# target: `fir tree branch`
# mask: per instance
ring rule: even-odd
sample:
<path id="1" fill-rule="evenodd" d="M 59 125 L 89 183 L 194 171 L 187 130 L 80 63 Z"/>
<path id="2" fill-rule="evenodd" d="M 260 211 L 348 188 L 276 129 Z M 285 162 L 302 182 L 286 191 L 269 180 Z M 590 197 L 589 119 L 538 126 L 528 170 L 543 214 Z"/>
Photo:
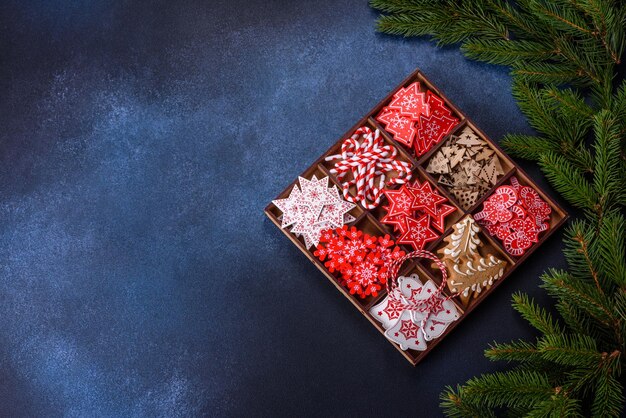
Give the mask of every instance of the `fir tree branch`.
<path id="1" fill-rule="evenodd" d="M 585 36 L 594 37 L 593 31 L 588 28 L 588 24 L 574 8 L 567 7 L 566 3 L 553 1 L 543 1 L 539 0 L 530 2 L 531 8 L 536 17 L 547 21 L 549 25 L 574 36 Z"/>
<path id="2" fill-rule="evenodd" d="M 532 127 L 546 136 L 547 139 L 557 144 L 562 136 L 560 132 L 562 128 L 557 123 L 551 108 L 542 99 L 541 90 L 522 77 L 514 78 L 512 92 L 521 110 L 529 120 Z"/>
<path id="3" fill-rule="evenodd" d="M 622 162 L 620 159 L 620 151 L 621 147 L 619 131 L 619 127 L 608 110 L 598 112 L 594 119 L 595 124 L 596 140 L 594 144 L 595 154 L 595 168 L 593 182 L 595 191 L 598 196 L 598 224 L 602 223 L 604 214 L 612 209 L 615 202 L 615 197 L 619 196 L 623 191 Z"/>
<path id="4" fill-rule="evenodd" d="M 506 134 L 500 143 L 505 150 L 511 154 L 528 160 L 539 161 L 546 150 L 550 150 L 554 152 L 559 152 L 559 147 L 554 143 L 546 138 L 542 137 L 528 135 L 514 134 Z"/>
<path id="5" fill-rule="evenodd" d="M 596 383 L 596 389 L 592 407 L 592 416 L 597 417 L 605 417 L 610 416 L 615 417 L 619 417 L 621 412 L 622 406 L 624 402 L 623 389 L 622 384 L 614 377 L 608 373 L 603 373 L 598 376 Z"/>
<path id="6" fill-rule="evenodd" d="M 570 203 L 584 212 L 585 222 L 574 222 L 566 234 L 564 251 L 570 272 L 550 270 L 542 278 L 543 286 L 554 299 L 560 322 L 522 295 L 515 295 L 514 306 L 541 334 L 536 344 L 523 341 L 492 345 L 484 354 L 492 360 L 516 361 L 520 366 L 509 372 L 483 375 L 442 394 L 442 405 L 449 416 L 494 416 L 496 411 L 506 410 L 513 416 L 583 416 L 582 401 L 592 407 L 585 414 L 617 416 L 624 403 L 620 378 L 622 370 L 621 355 L 626 349 L 626 233 L 624 210 L 626 202 L 626 80 L 614 89 L 615 65 L 621 63 L 626 43 L 626 2 L 622 0 L 482 0 L 467 1 L 400 0 L 373 0 L 372 5 L 388 14 L 378 19 L 384 31 L 406 35 L 431 35 L 441 44 L 460 43 L 463 54 L 472 59 L 510 67 L 514 78 L 513 92 L 520 108 L 539 136 L 507 135 L 502 143 L 512 154 L 538 162 L 551 184 Z"/>
<path id="7" fill-rule="evenodd" d="M 401 0 L 390 1 L 380 0 L 371 0 L 370 5 L 374 8 L 393 14 L 383 15 L 378 20 L 377 29 L 382 32 L 398 35 L 411 36 L 431 35 L 442 44 L 451 44 L 461 42 L 471 37 L 481 37 L 485 39 L 508 39 L 509 35 L 506 26 L 495 17 L 484 2 L 472 4 L 468 2 L 460 3 L 448 0 L 438 2 Z"/>
<path id="8" fill-rule="evenodd" d="M 505 372 L 499 372 L 484 375 L 470 379 L 464 386 L 461 401 L 475 405 L 489 408 L 508 407 L 533 407 L 553 396 L 561 395 L 550 383 L 545 375 L 534 371 L 516 370 Z"/>
<path id="9" fill-rule="evenodd" d="M 534 409 L 523 415 L 526 418 L 565 417 L 583 417 L 579 400 L 563 396 L 553 396 L 551 399 L 541 402 Z"/>
<path id="10" fill-rule="evenodd" d="M 567 327 L 571 332 L 593 336 L 595 339 L 599 338 L 599 332 L 597 331 L 603 328 L 596 327 L 595 321 L 590 320 L 589 316 L 582 314 L 580 310 L 575 307 L 569 302 L 566 300 L 562 299 L 557 302 L 555 307 L 560 316 L 563 320 Z"/>
<path id="11" fill-rule="evenodd" d="M 614 213 L 606 216 L 599 230 L 598 243 L 600 250 L 598 252 L 600 260 L 600 270 L 604 272 L 611 281 L 621 288 L 626 289 L 626 259 L 624 255 L 626 254 L 626 245 L 625 241 L 626 233 L 626 220 L 622 214 L 618 213 Z"/>
<path id="12" fill-rule="evenodd" d="M 495 413 L 488 408 L 479 404 L 478 402 L 472 402 L 472 398 L 467 396 L 463 387 L 457 385 L 456 389 L 448 386 L 440 397 L 441 401 L 440 405 L 446 413 L 447 416 L 456 418 L 481 417 L 489 418 L 492 417 L 496 417 Z"/>
<path id="13" fill-rule="evenodd" d="M 497 344 L 491 345 L 489 349 L 485 350 L 485 356 L 491 360 L 500 360 L 522 362 L 533 362 L 542 360 L 540 353 L 534 345 L 521 340 L 506 344 Z"/>
<path id="14" fill-rule="evenodd" d="M 518 62 L 511 66 L 513 69 L 512 74 L 520 77 L 530 82 L 537 83 L 545 83 L 561 85 L 565 85 L 571 83 L 575 83 L 579 85 L 586 85 L 589 79 L 585 78 L 585 73 L 578 68 L 571 65 L 555 64 L 542 62 L 532 63 L 533 62 L 525 63 Z"/>
<path id="15" fill-rule="evenodd" d="M 470 58 L 494 64 L 511 66 L 517 64 L 522 57 L 528 62 L 534 62 L 541 61 L 552 58 L 555 53 L 554 48 L 547 44 L 530 41 L 494 40 L 472 39 L 463 43 L 461 50 Z"/>
<path id="16" fill-rule="evenodd" d="M 563 335 L 552 334 L 543 336 L 538 342 L 537 348 L 542 354 L 543 358 L 554 363 L 565 366 L 571 366 L 581 368 L 589 368 L 600 363 L 602 359 L 602 354 L 597 351 L 595 340 L 588 336 L 579 334 Z"/>
<path id="17" fill-rule="evenodd" d="M 571 262 L 570 266 L 579 268 L 585 275 L 579 278 L 584 281 L 583 277 L 591 277 L 599 292 L 604 294 L 603 289 L 600 283 L 600 276 L 596 266 L 600 263 L 596 256 L 596 252 L 592 250 L 594 247 L 595 233 L 585 222 L 573 222 L 569 230 L 571 239 L 568 244 L 568 250 L 565 252 L 569 262 Z"/>
<path id="18" fill-rule="evenodd" d="M 617 90 L 615 94 L 614 99 L 611 104 L 611 111 L 617 121 L 621 123 L 620 131 L 619 133 L 622 138 L 622 145 L 626 144 L 626 140 L 623 136 L 626 132 L 626 80 L 623 80 L 621 84 Z M 622 153 L 622 160 L 626 159 Z"/>
<path id="19" fill-rule="evenodd" d="M 535 304 L 533 300 L 523 293 L 515 293 L 513 296 L 513 301 L 512 305 L 515 310 L 521 314 L 523 318 L 527 320 L 531 325 L 543 334 L 559 334 L 563 332 L 560 326 L 555 322 L 550 314 L 544 309 Z"/>
<path id="20" fill-rule="evenodd" d="M 491 8 L 494 12 L 497 15 L 510 26 L 510 30 L 519 35 L 525 35 L 535 39 L 543 39 L 546 35 L 546 28 L 542 28 L 537 25 L 532 15 L 527 8 L 520 4 L 516 7 L 513 7 L 509 2 L 501 0 L 494 0 L 489 2 Z"/>
<path id="21" fill-rule="evenodd" d="M 569 164 L 562 156 L 549 151 L 542 155 L 539 162 L 542 169 L 548 179 L 555 189 L 567 200 L 574 206 L 595 213 L 597 209 L 596 204 L 597 200 L 597 196 L 593 188 L 579 170 Z"/>
<path id="22" fill-rule="evenodd" d="M 546 85 L 542 92 L 542 96 L 544 100 L 553 104 L 554 108 L 559 111 L 564 115 L 566 120 L 577 120 L 588 130 L 592 126 L 592 119 L 595 113 L 594 109 L 589 106 L 578 92 L 570 88 L 560 89 L 555 86 Z"/>
<path id="23" fill-rule="evenodd" d="M 577 281 L 567 272 L 550 269 L 547 273 L 542 276 L 543 283 L 542 287 L 548 291 L 548 293 L 559 299 L 567 300 L 574 306 L 586 313 L 600 325 L 610 329 L 612 325 L 617 321 L 603 296 L 597 292 L 593 286 Z"/>

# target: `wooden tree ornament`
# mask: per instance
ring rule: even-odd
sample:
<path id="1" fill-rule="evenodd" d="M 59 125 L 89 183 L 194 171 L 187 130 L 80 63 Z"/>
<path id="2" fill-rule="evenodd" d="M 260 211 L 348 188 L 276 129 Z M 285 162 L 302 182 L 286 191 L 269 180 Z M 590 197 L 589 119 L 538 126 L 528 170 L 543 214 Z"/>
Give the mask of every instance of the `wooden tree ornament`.
<path id="1" fill-rule="evenodd" d="M 467 216 L 453 226 L 453 232 L 444 239 L 446 245 L 438 250 L 437 254 L 445 264 L 449 273 L 449 278 L 447 285 L 451 292 L 458 293 L 463 306 L 467 306 L 472 298 L 478 296 L 483 289 L 488 289 L 495 281 L 503 276 L 506 262 L 487 252 L 478 235 L 480 228 L 471 216 Z M 481 247 L 484 254 L 481 254 Z"/>

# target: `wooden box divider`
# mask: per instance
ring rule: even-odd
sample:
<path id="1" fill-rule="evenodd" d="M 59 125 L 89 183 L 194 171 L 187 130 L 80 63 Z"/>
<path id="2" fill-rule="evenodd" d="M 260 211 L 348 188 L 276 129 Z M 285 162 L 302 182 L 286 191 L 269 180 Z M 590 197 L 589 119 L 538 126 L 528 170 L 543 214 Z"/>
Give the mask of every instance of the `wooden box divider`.
<path id="1" fill-rule="evenodd" d="M 551 206 L 550 229 L 542 233 L 538 241 L 519 258 L 508 253 L 498 238 L 490 236 L 488 232 L 481 227 L 480 236 L 482 243 L 496 252 L 497 256 L 507 261 L 504 275 L 465 306 L 456 298 L 451 299 L 457 307 L 461 316 L 457 321 L 452 322 L 440 337 L 429 342 L 425 351 L 403 350 L 396 344 L 391 343 L 411 364 L 416 365 L 509 276 L 521 264 L 559 228 L 566 222 L 568 215 L 556 202 L 542 191 L 515 162 L 506 155 L 503 150 L 480 129 L 417 69 L 352 127 L 334 144 L 308 168 L 302 173 L 301 177 L 310 178 L 314 175 L 318 177 L 328 177 L 330 183 L 342 190 L 341 185 L 336 176 L 330 172 L 335 162 L 324 160 L 327 156 L 341 153 L 341 145 L 344 139 L 350 137 L 358 127 L 366 125 L 374 130 L 378 129 L 386 142 L 397 149 L 399 158 L 412 164 L 413 178 L 418 178 L 420 182 L 429 181 L 432 187 L 449 200 L 448 204 L 453 205 L 458 209 L 446 219 L 445 229 L 438 239 L 428 243 L 425 249 L 434 253 L 443 245 L 443 241 L 452 231 L 452 226 L 465 216 L 472 215 L 480 211 L 482 204 L 499 185 L 510 184 L 511 176 L 516 176 L 521 184 L 531 186 Z M 495 151 L 501 163 L 504 173 L 490 190 L 483 194 L 471 208 L 464 210 L 445 186 L 438 184 L 436 179 L 425 169 L 430 159 L 451 136 L 461 132 L 465 127 L 469 127 Z M 415 156 L 412 151 L 394 139 L 374 118 L 389 102 L 393 95 L 399 88 L 407 86 L 418 80 L 423 90 L 430 90 L 442 99 L 460 121 L 447 136 L 420 157 Z M 384 287 L 376 297 L 370 296 L 364 299 L 350 294 L 348 289 L 340 285 L 336 275 L 332 273 L 313 254 L 314 249 L 307 250 L 302 239 L 281 228 L 280 211 L 271 203 L 265 208 L 265 213 L 270 219 L 377 329 L 384 334 L 384 328 L 368 311 L 387 295 Z M 357 219 L 352 223 L 367 234 L 378 235 L 390 234 L 396 241 L 398 236 L 390 225 L 386 225 L 380 222 L 386 211 L 381 207 L 387 204 L 385 196 L 377 209 L 367 210 L 358 202 L 350 213 Z M 440 272 L 423 260 L 411 260 L 404 264 L 400 273 L 405 275 L 417 273 L 421 281 L 432 280 L 439 285 L 441 281 Z M 286 198 L 299 180 L 295 179 L 276 199 Z M 400 244 L 405 252 L 409 252 L 413 249 Z M 445 295 L 452 295 L 447 286 L 443 291 Z M 398 188 L 402 185 L 395 185 L 391 188 Z"/>

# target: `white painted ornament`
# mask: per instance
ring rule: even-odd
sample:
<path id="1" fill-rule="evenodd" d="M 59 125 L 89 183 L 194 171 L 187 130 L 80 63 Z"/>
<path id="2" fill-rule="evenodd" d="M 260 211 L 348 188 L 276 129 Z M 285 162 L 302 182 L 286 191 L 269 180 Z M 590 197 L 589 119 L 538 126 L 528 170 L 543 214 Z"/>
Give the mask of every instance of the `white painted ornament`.
<path id="1" fill-rule="evenodd" d="M 342 199 L 339 191 L 336 186 L 328 187 L 328 177 L 318 179 L 315 175 L 309 180 L 299 176 L 300 189 L 296 183 L 288 198 L 273 200 L 274 205 L 283 212 L 280 218 L 282 229 L 291 226 L 291 233 L 303 238 L 307 249 L 318 245 L 322 230 L 341 227 L 342 225 L 353 222 L 355 218 L 349 213 L 356 205 Z"/>
<path id="2" fill-rule="evenodd" d="M 460 316 L 455 304 L 450 300 L 445 300 L 444 296 L 436 295 L 439 299 L 444 300 L 438 309 L 427 311 L 426 303 L 437 291 L 437 285 L 430 279 L 423 286 L 416 273 L 409 276 L 401 276 L 397 279 L 398 285 L 393 291 L 396 298 L 390 298 L 388 294 L 381 302 L 370 309 L 370 314 L 380 322 L 385 330 L 385 336 L 390 340 L 398 344 L 403 351 L 409 349 L 423 351 L 427 348 L 427 342 L 440 337 L 452 321 L 456 321 Z M 402 308 L 403 303 L 415 305 L 416 309 Z M 399 299 L 401 303 L 393 299 Z"/>

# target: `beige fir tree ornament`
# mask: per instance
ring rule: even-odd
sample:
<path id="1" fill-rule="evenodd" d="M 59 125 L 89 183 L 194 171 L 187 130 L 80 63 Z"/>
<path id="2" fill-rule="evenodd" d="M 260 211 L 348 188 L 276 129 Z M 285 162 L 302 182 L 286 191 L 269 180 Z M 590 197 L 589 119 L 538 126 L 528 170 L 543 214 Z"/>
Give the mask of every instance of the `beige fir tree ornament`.
<path id="1" fill-rule="evenodd" d="M 466 306 L 473 297 L 477 297 L 483 290 L 490 288 L 494 281 L 502 277 L 507 263 L 486 251 L 478 235 L 480 229 L 472 217 L 468 215 L 453 226 L 453 232 L 443 240 L 447 244 L 436 252 L 446 266 L 450 275 L 446 285 L 454 293 L 459 293 L 462 304 Z M 480 248 L 486 254 L 481 254 Z"/>

